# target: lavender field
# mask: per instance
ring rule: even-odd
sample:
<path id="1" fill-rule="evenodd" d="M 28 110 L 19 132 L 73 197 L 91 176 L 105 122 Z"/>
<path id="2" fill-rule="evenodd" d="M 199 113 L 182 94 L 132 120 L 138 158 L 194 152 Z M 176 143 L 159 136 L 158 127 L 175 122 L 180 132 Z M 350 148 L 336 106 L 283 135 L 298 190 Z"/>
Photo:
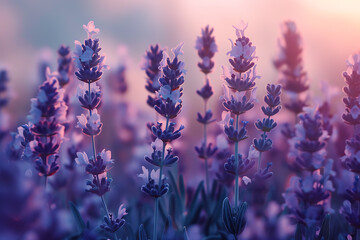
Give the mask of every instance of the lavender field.
<path id="1" fill-rule="evenodd" d="M 360 4 L 355 1 L 292 1 L 280 0 L 276 2 L 210 1 L 118 1 L 112 0 L 53 3 L 38 0 L 33 3 L 5 0 L 0 6 L 1 38 L 0 79 L 0 239 L 29 240 L 55 239 L 168 240 L 360 240 L 360 33 L 358 29 Z"/>

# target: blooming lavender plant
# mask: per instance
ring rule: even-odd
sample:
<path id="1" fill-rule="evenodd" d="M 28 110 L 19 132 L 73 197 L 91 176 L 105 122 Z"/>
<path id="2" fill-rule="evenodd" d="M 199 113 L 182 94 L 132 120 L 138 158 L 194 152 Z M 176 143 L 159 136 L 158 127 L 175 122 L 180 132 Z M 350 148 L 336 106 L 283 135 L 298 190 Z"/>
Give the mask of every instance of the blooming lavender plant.
<path id="1" fill-rule="evenodd" d="M 360 136 L 358 133 L 356 128 L 360 120 L 359 110 L 360 104 L 359 99 L 360 93 L 358 85 L 360 81 L 360 53 L 351 56 L 347 62 L 348 66 L 347 71 L 343 73 L 347 86 L 344 87 L 344 91 L 347 96 L 343 100 L 345 107 L 345 112 L 342 116 L 344 122 L 350 125 L 353 125 L 354 129 L 353 135 L 350 139 L 346 141 L 345 152 L 345 156 L 342 157 L 342 162 L 347 170 L 356 174 L 352 189 L 346 189 L 346 199 L 343 204 L 343 213 L 350 225 L 352 225 L 356 230 L 356 239 L 360 239 L 360 214 L 359 216 L 360 208 L 360 185 L 359 181 L 360 171 L 360 159 L 358 155 L 360 150 Z"/>
<path id="2" fill-rule="evenodd" d="M 220 99 L 226 111 L 223 111 L 221 124 L 224 126 L 224 131 L 227 137 L 230 141 L 235 143 L 235 154 L 228 159 L 224 166 L 229 173 L 235 173 L 235 184 L 234 199 L 235 197 L 234 207 L 229 207 L 229 201 L 225 198 L 223 205 L 223 219 L 227 230 L 236 238 L 243 231 L 245 224 L 244 213 L 246 210 L 247 203 L 238 204 L 239 192 L 239 175 L 242 175 L 255 164 L 249 160 L 243 160 L 242 156 L 238 152 L 238 146 L 239 142 L 247 138 L 247 131 L 246 129 L 247 121 L 242 121 L 242 127 L 239 126 L 239 119 L 240 115 L 248 111 L 254 107 L 255 91 L 255 80 L 260 77 L 256 75 L 256 68 L 254 60 L 256 59 L 255 52 L 256 48 L 244 33 L 248 25 L 243 24 L 241 28 L 235 27 L 237 38 L 234 44 L 231 40 L 231 49 L 228 53 L 232 58 L 228 59 L 231 65 L 230 69 L 223 67 L 223 77 L 227 84 L 223 86 L 224 94 Z M 234 225 L 238 226 L 235 228 L 231 227 Z M 231 116 L 235 116 L 235 121 Z M 246 93 L 251 92 L 250 95 Z"/>
<path id="3" fill-rule="evenodd" d="M 63 87 L 69 83 L 71 79 L 73 72 L 73 66 L 72 61 L 70 48 L 68 46 L 62 45 L 61 45 L 57 51 L 58 55 L 58 79 L 60 87 Z"/>
<path id="4" fill-rule="evenodd" d="M 165 175 L 163 175 L 163 166 L 170 166 L 178 160 L 178 157 L 172 154 L 172 149 L 167 145 L 181 136 L 181 131 L 184 127 L 182 125 L 175 131 L 175 123 L 169 121 L 175 118 L 180 112 L 182 108 L 182 100 L 179 98 L 183 95 L 181 86 L 184 82 L 184 63 L 177 58 L 184 53 L 182 51 L 183 42 L 171 50 L 174 56 L 171 60 L 165 51 L 160 54 L 164 57 L 163 58 L 160 63 L 162 70 L 162 74 L 158 81 L 160 85 L 158 92 L 159 100 L 155 105 L 154 108 L 159 115 L 166 119 L 165 127 L 159 122 L 151 127 L 152 133 L 157 139 L 152 144 L 153 153 L 149 156 L 145 156 L 146 161 L 155 166 L 159 167 L 158 171 L 153 170 L 150 172 L 144 167 L 142 167 L 143 173 L 139 175 L 145 182 L 141 189 L 144 193 L 154 198 L 155 199 L 153 238 L 155 240 L 157 239 L 157 228 L 158 218 L 159 198 L 168 192 L 170 186 L 165 181 Z"/>
<path id="5" fill-rule="evenodd" d="M 159 79 L 161 77 L 161 73 L 160 62 L 162 61 L 163 57 L 163 51 L 157 43 L 156 45 L 152 46 L 150 46 L 150 48 L 145 54 L 142 60 L 142 69 L 145 70 L 146 76 L 147 76 L 145 89 L 152 95 L 149 95 L 147 100 L 147 104 L 152 108 L 158 103 L 158 99 L 156 95 L 156 93 L 160 90 L 160 86 Z"/>
<path id="6" fill-rule="evenodd" d="M 326 161 L 326 152 L 324 148 L 326 144 L 327 137 L 327 133 L 322 126 L 322 115 L 315 109 L 306 108 L 304 113 L 299 115 L 300 123 L 296 125 L 296 137 L 292 139 L 294 148 L 289 156 L 295 159 L 296 163 L 303 169 L 302 176 L 291 178 L 291 185 L 282 196 L 285 198 L 285 207 L 288 209 L 292 219 L 298 224 L 298 234 L 306 238 L 314 239 L 317 235 L 317 230 L 320 226 L 326 214 L 332 212 L 330 205 L 330 193 L 334 190 L 331 179 L 336 174 L 332 169 L 333 160 L 330 159 Z M 322 174 L 320 174 L 320 169 L 324 169 Z"/>
<path id="7" fill-rule="evenodd" d="M 55 174 L 60 169 L 58 152 L 64 136 L 64 128 L 65 116 L 67 107 L 63 99 L 64 94 L 64 90 L 60 89 L 58 81 L 50 72 L 49 68 L 47 71 L 47 80 L 40 86 L 37 98 L 31 99 L 31 108 L 29 116 L 28 115 L 29 124 L 19 128 L 19 136 L 23 139 L 22 143 L 25 148 L 24 155 L 34 161 L 36 170 L 38 171 L 40 176 L 45 176 L 45 185 L 47 181 L 47 177 Z"/>
<path id="8" fill-rule="evenodd" d="M 277 68 L 280 73 L 280 77 L 279 81 L 282 85 L 284 90 L 288 97 L 288 103 L 285 104 L 285 108 L 296 114 L 303 112 L 302 108 L 308 105 L 301 94 L 306 92 L 309 87 L 308 81 L 307 74 L 304 70 L 302 56 L 302 40 L 300 35 L 297 29 L 295 22 L 291 21 L 286 21 L 282 26 L 282 37 L 279 41 L 280 52 L 278 58 L 274 62 L 275 67 Z"/>
<path id="9" fill-rule="evenodd" d="M 207 26 L 202 30 L 202 36 L 197 38 L 195 48 L 197 49 L 199 57 L 201 58 L 201 62 L 198 63 L 198 66 L 205 75 L 205 84 L 201 89 L 196 91 L 199 96 L 204 100 L 204 114 L 198 113 L 197 121 L 203 125 L 203 133 L 204 131 L 203 141 L 200 147 L 194 147 L 200 159 L 204 159 L 205 163 L 206 181 L 206 185 L 208 193 L 210 186 L 209 182 L 208 163 L 208 159 L 212 157 L 215 153 L 217 149 L 216 147 L 212 147 L 212 143 L 207 143 L 207 125 L 215 121 L 216 120 L 212 119 L 213 115 L 211 109 L 207 110 L 207 104 L 208 100 L 213 94 L 212 88 L 208 76 L 214 66 L 214 62 L 211 60 L 214 56 L 217 51 L 217 46 L 215 42 L 215 39 L 212 35 L 214 29 Z"/>
<path id="10" fill-rule="evenodd" d="M 262 131 L 261 138 L 253 140 L 253 146 L 259 153 L 258 168 L 257 166 L 258 171 L 255 176 L 260 177 L 260 175 L 265 176 L 263 172 L 267 170 L 261 170 L 261 157 L 263 152 L 269 151 L 272 147 L 272 140 L 268 138 L 268 133 L 278 125 L 271 117 L 277 114 L 281 108 L 280 103 L 281 85 L 267 84 L 267 94 L 264 98 L 264 100 L 267 105 L 266 107 L 264 106 L 261 108 L 263 112 L 267 117 L 262 120 L 258 120 L 255 124 L 256 128 L 260 131 Z M 267 169 L 272 165 L 267 164 Z M 268 174 L 267 176 L 272 176 Z"/>
<path id="11" fill-rule="evenodd" d="M 113 162 L 111 158 L 111 152 L 104 149 L 101 153 L 96 154 L 95 136 L 99 135 L 102 129 L 102 123 L 96 108 L 99 106 L 101 93 L 100 88 L 96 85 L 96 81 L 100 80 L 102 75 L 102 70 L 106 68 L 104 55 L 100 55 L 99 39 L 94 39 L 94 35 L 98 33 L 99 29 L 95 27 L 94 22 L 90 21 L 87 25 L 83 25 L 84 30 L 88 33 L 88 39 L 82 44 L 75 40 L 75 62 L 78 69 L 75 74 L 82 83 L 79 84 L 77 95 L 80 103 L 83 108 L 88 110 L 87 115 L 81 114 L 78 118 L 77 128 L 78 126 L 86 136 L 90 136 L 92 141 L 92 148 L 93 152 L 91 157 L 88 157 L 86 153 L 77 152 L 76 162 L 81 165 L 84 165 L 87 173 L 92 175 L 93 179 L 88 181 L 87 184 L 90 188 L 85 190 L 100 196 L 106 215 L 104 218 L 105 224 L 102 225 L 102 228 L 109 232 L 114 234 L 115 239 L 117 239 L 116 231 L 125 224 L 123 219 L 125 210 L 121 210 L 121 214 L 119 214 L 117 219 L 113 219 L 113 217 L 109 212 L 104 199 L 104 194 L 110 190 L 111 179 L 107 177 L 107 173 L 110 169 Z"/>

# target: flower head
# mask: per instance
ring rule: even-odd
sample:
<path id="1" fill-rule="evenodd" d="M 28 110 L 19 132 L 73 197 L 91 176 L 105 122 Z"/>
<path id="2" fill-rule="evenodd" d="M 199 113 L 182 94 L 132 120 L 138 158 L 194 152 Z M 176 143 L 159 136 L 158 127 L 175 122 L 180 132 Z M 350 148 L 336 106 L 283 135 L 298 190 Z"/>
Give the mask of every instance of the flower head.
<path id="1" fill-rule="evenodd" d="M 102 127 L 103 124 L 102 123 L 100 119 L 100 115 L 98 114 L 96 109 L 95 108 L 90 116 L 89 112 L 87 115 L 82 114 L 79 116 L 77 116 L 78 120 L 77 125 L 77 127 L 82 129 L 83 133 L 90 136 L 95 136 L 100 134 Z"/>
<path id="2" fill-rule="evenodd" d="M 87 25 L 83 25 L 83 29 L 87 32 L 88 36 L 89 39 L 93 37 L 93 35 L 95 35 L 99 33 L 101 31 L 97 28 L 95 28 L 95 26 L 94 21 L 89 21 Z"/>

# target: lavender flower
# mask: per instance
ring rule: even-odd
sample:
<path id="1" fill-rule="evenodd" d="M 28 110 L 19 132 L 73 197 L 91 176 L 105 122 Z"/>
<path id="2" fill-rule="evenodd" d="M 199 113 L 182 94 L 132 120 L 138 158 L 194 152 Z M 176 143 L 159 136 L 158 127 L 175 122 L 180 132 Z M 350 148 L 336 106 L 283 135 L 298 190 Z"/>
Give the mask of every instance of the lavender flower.
<path id="1" fill-rule="evenodd" d="M 69 83 L 71 79 L 71 75 L 73 74 L 73 66 L 70 49 L 68 46 L 62 45 L 61 45 L 57 52 L 58 52 L 58 79 L 60 87 L 63 87 Z"/>
<path id="2" fill-rule="evenodd" d="M 146 71 L 145 72 L 147 76 L 146 83 L 147 84 L 145 87 L 153 96 L 149 95 L 148 97 L 147 104 L 152 108 L 156 105 L 157 101 L 156 92 L 159 91 L 160 87 L 159 79 L 161 75 L 160 64 L 163 58 L 163 50 L 160 49 L 159 45 L 154 45 L 156 46 L 150 46 L 150 50 L 145 52 L 146 53 L 142 60 L 142 69 Z"/>
<path id="3" fill-rule="evenodd" d="M 342 99 L 345 104 L 346 108 L 345 107 L 346 113 L 344 113 L 342 117 L 345 123 L 356 126 L 360 123 L 360 103 L 358 99 L 360 95 L 360 90 L 358 84 L 360 81 L 360 54 L 355 54 L 351 56 L 347 62 L 348 66 L 348 70 L 342 74 L 343 75 L 348 86 L 344 87 L 344 91 L 347 97 Z"/>
<path id="4" fill-rule="evenodd" d="M 283 24 L 282 29 L 282 37 L 279 41 L 280 52 L 278 58 L 274 62 L 275 67 L 277 68 L 281 75 L 279 81 L 282 85 L 288 96 L 288 103 L 285 104 L 285 107 L 296 114 L 302 112 L 303 107 L 307 106 L 306 102 L 301 94 L 306 92 L 309 87 L 307 75 L 303 69 L 302 52 L 302 42 L 301 37 L 297 29 L 296 24 L 292 21 L 288 21 Z"/>
<path id="5" fill-rule="evenodd" d="M 207 192 L 209 192 L 210 186 L 209 181 L 208 164 L 208 160 L 214 155 L 217 150 L 216 146 L 212 148 L 212 143 L 208 143 L 207 136 L 207 125 L 216 120 L 212 120 L 213 114 L 211 109 L 207 109 L 207 101 L 213 94 L 212 88 L 210 84 L 210 80 L 208 76 L 214 66 L 214 61 L 211 60 L 217 50 L 217 46 L 215 42 L 215 39 L 212 35 L 214 28 L 210 29 L 208 25 L 204 28 L 206 29 L 202 29 L 202 36 L 197 38 L 195 48 L 198 50 L 198 54 L 202 61 L 198 63 L 198 66 L 205 75 L 205 84 L 201 89 L 196 91 L 199 96 L 204 100 L 204 115 L 198 112 L 197 115 L 198 115 L 197 120 L 199 123 L 203 124 L 204 134 L 202 145 L 198 147 L 196 145 L 195 149 L 200 159 L 204 159 L 205 163 L 206 184 Z"/>
<path id="6" fill-rule="evenodd" d="M 161 197 L 162 196 L 167 193 L 169 189 L 169 184 L 165 183 L 165 179 L 166 179 L 165 175 L 161 175 L 161 179 L 160 176 L 160 169 L 156 170 L 152 170 L 149 174 L 149 170 L 143 166 L 142 165 L 142 169 L 143 173 L 139 174 L 138 176 L 144 180 L 145 185 L 142 186 L 141 191 L 152 197 L 157 198 Z"/>
<path id="7" fill-rule="evenodd" d="M 178 160 L 177 156 L 172 155 L 172 149 L 166 149 L 167 144 L 181 136 L 181 130 L 185 127 L 181 126 L 175 131 L 175 123 L 170 122 L 170 120 L 175 118 L 180 112 L 182 107 L 182 101 L 180 97 L 182 96 L 182 90 L 181 86 L 184 82 L 183 72 L 185 72 L 184 67 L 184 63 L 178 59 L 178 56 L 183 54 L 182 49 L 183 43 L 180 43 L 177 47 L 171 50 L 174 56 L 171 60 L 165 51 L 160 53 L 163 57 L 159 64 L 162 67 L 161 76 L 158 80 L 160 86 L 156 92 L 159 98 L 153 108 L 162 116 L 166 119 L 165 129 L 159 122 L 151 127 L 152 134 L 157 138 L 152 145 L 153 152 L 151 157 L 145 155 L 145 160 L 154 165 L 159 167 L 157 171 L 152 170 L 150 174 L 148 170 L 143 166 L 143 173 L 139 175 L 145 182 L 141 189 L 143 193 L 155 198 L 155 205 L 153 239 L 157 239 L 157 226 L 159 198 L 168 192 L 169 188 L 168 184 L 164 182 L 166 177 L 162 174 L 164 166 L 170 166 Z M 156 48 L 152 48 L 152 51 L 156 56 L 160 56 L 157 46 Z M 151 64 L 155 63 L 154 56 L 150 58 L 151 54 L 148 54 Z M 151 83 L 148 79 L 148 86 Z M 167 155 L 165 155 L 165 151 L 167 151 Z"/>
<path id="8" fill-rule="evenodd" d="M 292 152 L 289 154 L 304 171 L 301 177 L 293 177 L 291 181 L 291 185 L 283 195 L 285 202 L 285 206 L 287 207 L 294 222 L 299 224 L 297 228 L 306 229 L 299 234 L 310 239 L 316 237 L 317 228 L 321 225 L 326 213 L 331 213 L 330 202 L 330 192 L 334 191 L 331 179 L 336 173 L 332 170 L 333 160 L 330 159 L 326 161 L 326 151 L 322 148 L 326 147 L 327 133 L 322 127 L 322 115 L 315 109 L 305 108 L 305 113 L 299 115 L 300 119 L 300 123 L 296 125 L 296 135 L 292 140 L 291 144 L 293 148 Z M 317 170 L 324 168 L 323 175 Z"/>
<path id="9" fill-rule="evenodd" d="M 262 120 L 258 120 L 255 124 L 256 128 L 260 131 L 262 131 L 261 138 L 253 140 L 253 145 L 256 150 L 259 151 L 258 169 L 255 175 L 255 179 L 259 179 L 263 180 L 267 179 L 272 176 L 272 172 L 269 172 L 269 169 L 272 164 L 268 163 L 266 169 L 261 169 L 261 157 L 263 152 L 269 151 L 272 147 L 272 140 L 268 138 L 268 133 L 278 125 L 271 117 L 278 113 L 281 109 L 280 102 L 281 86 L 272 84 L 273 85 L 267 84 L 267 94 L 264 98 L 264 100 L 267 105 L 266 107 L 264 106 L 261 108 L 263 112 L 267 117 Z"/>
<path id="10" fill-rule="evenodd" d="M 358 83 L 360 80 L 360 53 L 351 56 L 347 62 L 348 67 L 347 72 L 344 72 L 343 75 L 348 86 L 344 87 L 344 91 L 347 97 L 342 99 L 346 107 L 346 113 L 342 117 L 345 123 L 349 124 L 354 126 L 354 134 L 352 138 L 346 141 L 345 151 L 345 155 L 342 159 L 343 164 L 347 170 L 355 173 L 356 174 L 352 189 L 346 189 L 346 200 L 344 201 L 342 211 L 348 223 L 356 229 L 356 239 L 360 238 L 360 218 L 359 214 L 360 210 L 360 183 L 359 179 L 360 169 L 360 160 L 359 156 L 360 146 L 360 135 L 356 132 L 356 128 L 359 123 L 359 109 L 360 105 L 359 99 L 360 93 Z"/>
<path id="11" fill-rule="evenodd" d="M 256 59 L 255 53 L 256 47 L 252 43 L 249 38 L 245 36 L 245 31 L 248 25 L 243 23 L 241 27 L 235 27 L 237 38 L 234 44 L 231 40 L 231 49 L 228 53 L 232 58 L 228 59 L 231 65 L 231 70 L 223 66 L 223 78 L 227 84 L 223 86 L 224 95 L 220 97 L 225 110 L 222 114 L 222 121 L 218 123 L 223 125 L 224 131 L 228 139 L 235 143 L 235 152 L 233 156 L 228 159 L 224 166 L 226 171 L 231 173 L 235 173 L 235 190 L 234 196 L 235 200 L 232 212 L 227 197 L 223 203 L 223 219 L 227 230 L 237 238 L 237 235 L 241 233 L 245 225 L 244 214 L 238 214 L 239 209 L 246 211 L 246 202 L 238 204 L 239 192 L 239 174 L 243 174 L 247 171 L 254 165 L 253 161 L 242 159 L 242 155 L 238 153 L 238 143 L 248 137 L 246 129 L 247 121 L 242 121 L 243 125 L 241 129 L 239 127 L 239 116 L 245 113 L 254 107 L 254 103 L 256 90 L 254 81 L 260 77 L 256 75 L 256 68 L 254 60 Z M 238 225 L 241 221 L 243 225 L 240 229 L 232 229 L 227 225 L 235 221 Z M 233 120 L 231 114 L 237 117 Z"/>
<path id="12" fill-rule="evenodd" d="M 308 229 L 306 236 L 312 238 L 316 236 L 316 230 L 320 225 L 326 213 L 332 212 L 329 200 L 330 192 L 334 190 L 331 180 L 329 178 L 335 173 L 331 172 L 324 172 L 324 177 L 318 173 L 315 172 L 304 178 L 294 177 L 291 180 L 291 185 L 283 195 L 285 202 L 285 206 L 289 212 L 293 222 L 303 225 Z M 329 163 L 331 169 L 332 162 Z"/>
<path id="13" fill-rule="evenodd" d="M 58 162 L 58 152 L 64 136 L 64 128 L 63 124 L 66 119 L 65 114 L 66 116 L 67 107 L 63 99 L 64 94 L 64 90 L 59 88 L 58 80 L 51 75 L 48 68 L 47 73 L 47 80 L 40 86 L 37 98 L 31 99 L 31 106 L 30 115 L 28 116 L 29 122 L 29 126 L 24 126 L 19 129 L 19 134 L 24 140 L 25 151 L 30 148 L 31 150 L 32 156 L 26 152 L 23 153 L 31 157 L 35 162 L 35 167 L 39 173 L 40 176 L 45 176 L 45 180 L 49 176 L 53 175 L 58 171 L 60 166 Z"/>
<path id="14" fill-rule="evenodd" d="M 113 162 L 111 158 L 111 152 L 104 150 L 96 155 L 95 136 L 100 134 L 103 125 L 96 108 L 99 106 L 101 93 L 95 82 L 101 79 L 103 69 L 108 67 L 105 64 L 105 56 L 100 54 L 99 39 L 95 39 L 92 37 L 99 32 L 99 29 L 95 28 L 94 22 L 90 21 L 87 25 L 83 25 L 84 30 L 88 33 L 88 39 L 84 41 L 84 45 L 77 41 L 75 41 L 75 62 L 78 69 L 75 74 L 80 81 L 84 82 L 78 89 L 78 98 L 82 107 L 88 110 L 87 115 L 82 114 L 76 118 L 78 118 L 77 127 L 81 128 L 83 133 L 91 137 L 92 143 L 93 157 L 88 158 L 87 154 L 78 152 L 76 160 L 77 164 L 85 165 L 86 172 L 92 175 L 93 179 L 87 181 L 87 185 L 91 188 L 86 190 L 86 191 L 96 194 L 101 197 L 101 198 L 106 215 L 104 218 L 105 224 L 101 226 L 107 231 L 114 233 L 115 239 L 117 239 L 116 231 L 124 224 L 121 220 L 113 220 L 112 215 L 109 214 L 104 198 L 104 194 L 110 191 L 110 184 L 112 180 L 107 177 L 107 173 L 111 167 L 110 167 Z"/>
<path id="15" fill-rule="evenodd" d="M 359 176 L 356 176 L 354 180 L 353 187 L 352 189 L 347 189 L 347 193 L 346 195 L 347 201 L 346 199 L 343 203 L 342 211 L 346 218 L 346 219 L 351 225 L 357 229 L 360 229 L 360 185 Z"/>
<path id="16" fill-rule="evenodd" d="M 322 128 L 322 117 L 318 111 L 313 109 L 304 109 L 308 111 L 303 114 L 299 115 L 300 120 L 300 124 L 296 125 L 296 136 L 291 141 L 292 146 L 294 147 L 292 151 L 289 156 L 294 159 L 299 166 L 307 171 L 312 172 L 324 166 L 326 152 L 324 148 L 326 144 L 325 140 L 327 140 L 328 136 L 327 132 Z"/>
<path id="17" fill-rule="evenodd" d="M 202 61 L 198 63 L 198 66 L 203 73 L 205 74 L 209 74 L 214 66 L 214 62 L 211 59 L 218 50 L 215 42 L 215 38 L 212 35 L 214 29 L 209 27 L 210 26 L 206 26 L 202 31 L 202 36 L 197 38 L 195 47 L 197 51 L 198 49 L 198 54 Z"/>
<path id="18" fill-rule="evenodd" d="M 100 227 L 107 231 L 111 233 L 114 233 L 119 229 L 125 224 L 125 220 L 123 218 L 126 214 L 127 216 L 126 208 L 123 207 L 123 204 L 121 204 L 118 211 L 118 215 L 116 219 L 113 219 L 113 215 L 109 213 L 109 217 L 105 216 L 104 218 L 105 224 L 102 224 Z"/>

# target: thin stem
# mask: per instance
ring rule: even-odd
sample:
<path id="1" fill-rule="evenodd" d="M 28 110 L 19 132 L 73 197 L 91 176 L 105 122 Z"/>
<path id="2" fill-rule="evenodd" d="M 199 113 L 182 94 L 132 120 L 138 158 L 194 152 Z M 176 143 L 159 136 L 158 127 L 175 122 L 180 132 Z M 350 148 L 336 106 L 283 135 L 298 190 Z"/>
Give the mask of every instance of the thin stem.
<path id="1" fill-rule="evenodd" d="M 189 236 L 187 232 L 186 226 L 184 226 L 184 230 L 185 236 L 187 240 L 190 240 Z"/>
<path id="2" fill-rule="evenodd" d="M 157 240 L 157 231 L 158 213 L 158 205 L 159 205 L 158 201 L 159 201 L 157 197 L 155 200 L 155 206 L 154 223 L 153 240 Z M 160 171 L 158 184 L 158 188 L 160 191 L 161 185 L 162 176 L 163 168 L 163 162 L 165 154 L 166 143 L 164 142 L 163 141 L 163 146 L 161 159 L 159 169 L 160 167 Z M 169 117 L 167 117 L 166 120 L 165 132 L 167 131 L 169 123 Z"/>
<path id="3" fill-rule="evenodd" d="M 105 201 L 104 198 L 104 197 L 102 194 L 101 198 L 103 206 L 103 207 L 106 212 L 107 217 L 110 219 L 110 215 Z M 118 240 L 118 238 L 116 234 L 116 232 L 114 232 L 114 234 L 115 240 Z"/>
<path id="4" fill-rule="evenodd" d="M 101 196 L 101 198 L 104 210 L 106 211 L 106 214 L 109 218 L 109 214 L 107 206 L 103 196 Z"/>
<path id="5" fill-rule="evenodd" d="M 94 160 L 95 162 L 96 156 L 95 137 L 94 135 L 91 135 L 92 145 L 93 154 Z M 106 203 L 104 199 L 104 197 L 102 194 L 101 198 L 103 206 L 103 207 L 106 212 L 107 217 L 110 219 L 110 217 L 108 209 Z M 90 103 L 91 87 L 90 82 L 88 82 L 88 99 Z M 98 175 L 96 175 L 95 177 L 99 183 L 100 180 Z M 89 107 L 89 115 L 92 116 L 92 111 Z M 114 233 L 115 239 L 116 240 L 118 240 L 116 233 Z"/>
<path id="6" fill-rule="evenodd" d="M 153 240 L 157 240 L 157 229 L 158 215 L 158 211 L 159 199 L 157 198 L 155 198 L 155 211 L 154 218 L 153 233 Z"/>
<path id="7" fill-rule="evenodd" d="M 208 164 L 208 156 L 206 155 L 207 139 L 207 123 L 204 123 L 204 141 L 203 139 L 204 145 L 204 154 L 205 164 L 206 182 L 206 190 L 208 194 L 209 192 L 210 186 L 209 181 Z M 204 116 L 206 115 L 207 109 L 207 100 L 205 100 L 204 103 Z"/>
<path id="8" fill-rule="evenodd" d="M 238 172 L 239 161 L 238 156 L 238 142 L 235 142 L 235 207 L 239 206 L 238 205 L 238 200 L 239 196 L 238 192 L 239 188 L 239 182 L 238 177 L 239 179 Z M 239 115 L 237 115 L 236 118 L 236 132 L 238 132 L 239 125 L 238 120 L 239 122 Z"/>
<path id="9" fill-rule="evenodd" d="M 356 240 L 360 240 L 360 229 L 357 229 L 356 232 Z"/>
<path id="10" fill-rule="evenodd" d="M 259 171 L 261 167 L 261 160 L 262 152 L 259 152 L 258 165 L 257 171 Z"/>

